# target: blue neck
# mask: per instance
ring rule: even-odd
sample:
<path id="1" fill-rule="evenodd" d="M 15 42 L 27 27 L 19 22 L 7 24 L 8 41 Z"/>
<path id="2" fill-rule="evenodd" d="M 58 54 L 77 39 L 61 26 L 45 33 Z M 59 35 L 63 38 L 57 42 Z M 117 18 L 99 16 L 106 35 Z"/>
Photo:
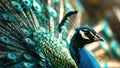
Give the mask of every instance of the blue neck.
<path id="1" fill-rule="evenodd" d="M 78 33 L 75 33 L 70 42 L 69 49 L 70 53 L 72 57 L 75 61 L 78 66 L 80 62 L 80 59 L 79 48 L 83 48 L 84 46 L 84 42 L 80 42 L 83 41 L 84 41 L 81 37 L 81 35 L 80 37 Z"/>

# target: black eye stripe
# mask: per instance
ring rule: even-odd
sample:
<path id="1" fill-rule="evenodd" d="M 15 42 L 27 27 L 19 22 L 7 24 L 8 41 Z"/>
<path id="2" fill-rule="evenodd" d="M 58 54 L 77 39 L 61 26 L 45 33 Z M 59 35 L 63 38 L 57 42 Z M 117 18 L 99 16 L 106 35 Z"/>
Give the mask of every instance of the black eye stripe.
<path id="1" fill-rule="evenodd" d="M 93 36 L 93 38 L 95 34 L 93 32 L 89 31 L 84 31 L 85 35 L 88 36 Z"/>
<path id="2" fill-rule="evenodd" d="M 94 37 L 94 36 L 96 33 L 88 29 L 83 29 L 82 31 L 84 32 L 86 36 L 89 36 Z"/>

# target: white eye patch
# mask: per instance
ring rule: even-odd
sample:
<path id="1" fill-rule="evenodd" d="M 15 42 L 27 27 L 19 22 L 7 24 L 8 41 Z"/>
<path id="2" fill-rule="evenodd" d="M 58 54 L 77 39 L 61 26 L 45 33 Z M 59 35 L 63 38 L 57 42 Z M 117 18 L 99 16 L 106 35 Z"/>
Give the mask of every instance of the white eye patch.
<path id="1" fill-rule="evenodd" d="M 80 30 L 79 33 L 81 34 L 82 38 L 87 39 L 89 39 L 85 34 L 84 32 Z"/>

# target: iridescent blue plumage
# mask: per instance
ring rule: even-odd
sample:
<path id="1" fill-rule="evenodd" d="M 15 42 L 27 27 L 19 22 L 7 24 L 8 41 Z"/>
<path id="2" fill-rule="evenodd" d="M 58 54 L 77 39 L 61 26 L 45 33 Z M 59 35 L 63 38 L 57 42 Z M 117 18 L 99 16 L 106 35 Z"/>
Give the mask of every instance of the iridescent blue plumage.
<path id="1" fill-rule="evenodd" d="M 79 68 L 101 68 L 101 67 L 97 60 L 89 51 L 84 48 L 79 48 L 80 59 Z"/>

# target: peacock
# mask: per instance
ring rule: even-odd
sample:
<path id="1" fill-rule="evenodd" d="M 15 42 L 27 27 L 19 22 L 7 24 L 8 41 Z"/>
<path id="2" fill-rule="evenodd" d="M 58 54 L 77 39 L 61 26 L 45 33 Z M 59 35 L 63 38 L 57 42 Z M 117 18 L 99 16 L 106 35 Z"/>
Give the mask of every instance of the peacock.
<path id="1" fill-rule="evenodd" d="M 52 6 L 47 6 L 46 1 L 42 0 L 0 0 L 0 67 L 3 68 L 77 68 L 77 66 L 75 62 L 72 58 L 70 54 L 68 49 L 66 47 L 66 42 L 58 37 L 59 35 L 59 33 L 57 29 L 56 28 L 52 28 L 53 25 L 51 25 L 51 19 L 54 20 L 55 18 L 53 15 L 55 14 L 53 9 Z M 56 29 L 56 33 L 55 33 L 52 31 Z M 57 23 L 54 25 L 58 25 L 60 23 Z M 52 9 L 52 13 L 51 11 Z"/>
<path id="2" fill-rule="evenodd" d="M 97 62 L 96 58 L 91 55 L 84 47 L 85 45 L 95 41 L 103 41 L 103 39 L 95 32 L 93 28 L 86 26 L 82 26 L 78 28 L 77 28 L 75 33 L 71 40 L 69 48 L 71 55 L 77 64 L 79 68 L 101 68 L 99 63 Z"/>
<path id="3" fill-rule="evenodd" d="M 102 40 L 100 41 L 104 40 L 99 36 L 98 35 L 94 29 L 88 26 L 79 26 L 80 22 L 78 22 L 79 18 L 80 15 L 78 11 L 71 11 L 67 13 L 66 14 L 62 19 L 60 22 L 58 19 L 57 12 L 59 11 L 55 12 L 58 8 L 56 9 L 52 7 L 54 7 L 50 2 L 46 4 L 47 0 L 0 0 L 0 17 L 1 15 L 0 22 L 0 67 L 3 68 L 82 68 L 79 66 L 82 66 L 82 63 L 86 63 L 87 62 L 82 62 L 83 58 L 79 58 L 83 56 L 83 55 L 88 56 L 84 54 L 85 52 L 85 50 L 80 50 L 82 47 L 83 49 L 85 44 L 93 42 L 95 40 Z M 93 40 L 94 36 L 96 38 Z"/>
<path id="4" fill-rule="evenodd" d="M 66 37 L 63 36 L 63 40 L 65 38 L 70 38 L 70 40 L 67 40 L 71 42 L 68 42 L 69 44 L 68 48 L 70 53 L 72 57 L 75 61 L 78 67 L 79 68 L 101 68 L 100 64 L 98 62 L 94 56 L 90 54 L 90 52 L 85 49 L 84 46 L 87 44 L 98 41 L 104 41 L 104 39 L 99 35 L 97 33 L 93 28 L 87 25 L 81 26 L 80 27 L 78 22 L 74 22 L 78 19 L 77 18 L 78 11 L 73 11 L 75 12 L 70 12 L 64 16 L 64 17 L 61 22 L 58 26 L 59 29 L 57 30 L 61 33 L 66 31 L 63 30 L 66 29 L 69 30 L 66 32 L 70 32 L 68 34 L 71 32 L 72 32 L 72 37 L 68 37 L 71 36 L 71 35 L 69 35 Z M 70 21 L 72 19 L 73 19 L 72 15 L 74 15 L 75 13 L 76 17 L 74 17 L 74 20 Z M 67 29 L 66 25 L 69 26 L 70 26 L 70 28 L 68 27 Z M 63 28 L 64 26 L 64 29 Z"/>

